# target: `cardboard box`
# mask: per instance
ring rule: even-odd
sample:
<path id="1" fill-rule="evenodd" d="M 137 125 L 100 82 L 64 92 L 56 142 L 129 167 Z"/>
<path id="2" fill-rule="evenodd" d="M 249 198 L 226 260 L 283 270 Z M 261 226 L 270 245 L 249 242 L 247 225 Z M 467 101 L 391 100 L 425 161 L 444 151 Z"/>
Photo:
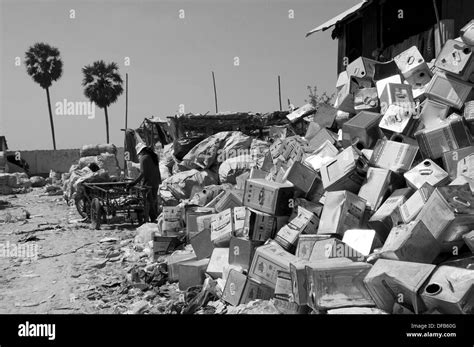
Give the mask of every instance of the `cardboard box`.
<path id="1" fill-rule="evenodd" d="M 459 161 L 457 165 L 457 176 L 461 176 L 461 175 L 469 179 L 473 179 L 474 177 L 474 154 L 469 154 Z"/>
<path id="2" fill-rule="evenodd" d="M 367 176 L 358 194 L 358 196 L 366 200 L 367 206 L 371 211 L 376 211 L 393 190 L 399 188 L 403 187 L 405 183 L 402 177 L 390 170 L 381 168 L 374 168 L 370 167 L 367 172 Z"/>
<path id="3" fill-rule="evenodd" d="M 422 187 L 413 193 L 403 204 L 398 207 L 398 213 L 400 220 L 404 223 L 408 223 L 412 221 L 416 218 L 423 207 L 433 192 L 435 188 L 428 183 L 424 183 Z"/>
<path id="4" fill-rule="evenodd" d="M 272 298 L 274 293 L 274 289 L 254 279 L 249 277 L 245 287 L 244 292 L 242 296 L 241 304 L 246 304 L 254 300 L 268 300 Z"/>
<path id="5" fill-rule="evenodd" d="M 374 60 L 364 57 L 360 57 L 348 64 L 346 70 L 349 76 L 353 76 L 361 78 L 373 79 L 375 75 L 375 66 L 378 62 Z"/>
<path id="6" fill-rule="evenodd" d="M 337 130 L 338 129 L 341 129 L 344 123 L 348 121 L 354 114 L 353 114 L 339 110 L 338 109 L 335 121 Z M 355 113 L 355 110 L 354 111 Z"/>
<path id="7" fill-rule="evenodd" d="M 292 286 L 292 281 L 291 276 L 289 271 L 279 271 L 281 270 L 277 271 L 277 277 L 274 294 L 274 297 L 280 299 L 288 301 L 294 301 L 293 299 Z"/>
<path id="8" fill-rule="evenodd" d="M 231 269 L 225 285 L 222 297 L 223 300 L 233 306 L 237 306 L 241 304 L 243 294 L 248 280 L 247 276 L 233 269 Z"/>
<path id="9" fill-rule="evenodd" d="M 420 118 L 425 126 L 426 129 L 435 128 L 440 125 L 440 122 L 446 120 L 450 107 L 442 103 L 432 100 L 426 99 L 422 104 L 422 109 L 420 114 Z"/>
<path id="10" fill-rule="evenodd" d="M 197 216 L 196 218 L 196 222 L 198 234 L 199 233 L 203 231 L 211 231 L 211 225 L 214 214 L 205 214 L 207 215 Z"/>
<path id="11" fill-rule="evenodd" d="M 303 192 L 307 196 L 313 197 L 316 196 L 321 196 L 324 192 L 323 184 L 319 175 L 315 170 L 305 165 L 300 162 L 294 162 L 293 164 L 287 172 L 285 176 L 285 179 L 292 183 L 294 186 L 296 188 Z"/>
<path id="12" fill-rule="evenodd" d="M 185 209 L 186 223 L 186 231 L 189 239 L 202 230 L 200 230 L 197 222 L 197 218 L 201 216 L 210 215 L 214 213 L 214 209 L 206 207 L 190 206 Z"/>
<path id="13" fill-rule="evenodd" d="M 414 103 L 413 94 L 411 85 L 402 83 L 398 84 L 392 83 L 388 83 L 385 87 L 380 97 L 381 113 L 384 114 L 387 110 L 390 105 L 395 105 L 400 106 L 406 108 L 412 108 Z"/>
<path id="14" fill-rule="evenodd" d="M 240 195 L 238 191 L 235 190 L 231 191 L 231 190 L 226 192 L 220 200 L 216 203 L 215 208 L 216 212 L 221 212 L 230 208 L 238 207 L 243 205 L 243 196 Z"/>
<path id="15" fill-rule="evenodd" d="M 342 241 L 344 243 L 364 256 L 367 256 L 373 252 L 377 248 L 382 247 L 382 243 L 376 234 L 375 230 L 367 229 L 348 229 L 344 234 Z"/>
<path id="16" fill-rule="evenodd" d="M 471 136 L 466 128 L 462 119 L 458 120 L 448 121 L 441 123 L 435 127 L 421 130 L 415 133 L 415 136 L 418 142 L 422 156 L 425 158 L 437 159 L 442 157 L 443 153 L 459 149 L 465 147 L 471 146 L 472 142 Z"/>
<path id="17" fill-rule="evenodd" d="M 444 170 L 429 159 L 425 159 L 424 161 L 417 165 L 409 171 L 404 174 L 404 176 L 408 185 L 409 186 L 415 189 L 419 189 L 425 183 L 429 183 L 432 187 L 441 186 L 445 185 L 449 183 L 449 175 Z"/>
<path id="18" fill-rule="evenodd" d="M 365 111 L 360 111 L 357 115 L 346 122 L 342 127 L 343 133 L 342 143 L 345 148 L 354 145 L 360 149 L 373 147 L 378 139 L 382 138 L 382 134 L 378 126 L 382 116 L 378 113 Z"/>
<path id="19" fill-rule="evenodd" d="M 288 222 L 289 216 L 275 216 L 258 211 L 249 208 L 245 225 L 246 234 L 250 240 L 257 241 L 265 241 L 269 239 L 274 237 L 279 230 Z"/>
<path id="20" fill-rule="evenodd" d="M 435 66 L 456 77 L 464 81 L 468 81 L 474 71 L 474 63 L 472 47 L 460 41 L 451 39 L 446 41 L 435 62 Z"/>
<path id="21" fill-rule="evenodd" d="M 289 200 L 293 198 L 294 190 L 294 186 L 290 183 L 282 183 L 270 182 L 263 179 L 248 179 L 246 185 L 244 201 L 244 205 L 248 207 L 253 208 L 259 211 L 275 215 L 288 215 L 291 211 Z"/>
<path id="22" fill-rule="evenodd" d="M 342 236 L 346 230 L 359 227 L 363 218 L 365 210 L 366 202 L 365 200 L 350 192 L 346 191 L 337 191 L 335 192 L 328 192 L 320 219 L 318 234 L 325 234 L 338 235 Z"/>
<path id="23" fill-rule="evenodd" d="M 177 232 L 181 231 L 184 227 L 182 217 L 182 208 L 178 206 L 163 206 L 162 214 L 163 216 L 162 233 L 173 232 Z"/>
<path id="24" fill-rule="evenodd" d="M 249 270 L 256 248 L 263 245 L 263 242 L 259 241 L 255 241 L 249 240 L 245 238 L 232 237 L 230 241 L 228 264 L 233 265 L 239 266 L 245 270 Z"/>
<path id="25" fill-rule="evenodd" d="M 468 83 L 445 74 L 439 73 L 435 73 L 426 89 L 425 94 L 431 99 L 436 100 L 451 106 L 457 109 L 461 109 L 468 96 L 472 89 L 472 85 Z"/>
<path id="26" fill-rule="evenodd" d="M 179 280 L 179 264 L 184 262 L 193 260 L 197 260 L 196 253 L 192 250 L 177 250 L 171 254 L 168 258 L 167 262 L 168 268 L 168 282 L 175 282 Z"/>
<path id="27" fill-rule="evenodd" d="M 451 179 L 455 179 L 457 176 L 457 168 L 458 162 L 466 157 L 471 154 L 474 154 L 474 146 L 471 146 L 463 148 L 443 153 L 442 159 L 443 161 L 443 165 L 446 171 Z"/>
<path id="28" fill-rule="evenodd" d="M 396 84 L 400 84 L 402 83 L 402 79 L 401 75 L 397 73 L 397 74 L 392 75 L 377 81 L 376 82 L 376 87 L 379 98 L 379 100 L 386 87 L 389 83 Z"/>
<path id="29" fill-rule="evenodd" d="M 304 163 L 315 170 L 321 170 L 322 165 L 330 161 L 336 157 L 339 152 L 335 146 L 329 141 L 325 141 L 320 147 L 304 160 Z"/>
<path id="30" fill-rule="evenodd" d="M 292 288 L 292 279 L 290 273 L 285 271 L 278 271 L 277 283 L 276 286 L 273 301 L 274 305 L 280 313 L 285 314 L 301 314 L 306 313 L 308 309 L 306 306 L 297 304 L 294 300 Z"/>
<path id="31" fill-rule="evenodd" d="M 398 224 L 401 218 L 399 214 L 399 207 L 406 202 L 409 197 L 414 193 L 413 189 L 409 188 L 396 189 L 392 194 L 376 211 L 370 218 L 368 222 L 369 227 L 375 230 L 381 242 L 384 242 L 386 239 L 393 226 Z"/>
<path id="32" fill-rule="evenodd" d="M 334 124 L 337 113 L 337 109 L 327 104 L 320 104 L 313 118 L 313 121 L 318 124 L 321 128 L 331 128 Z"/>
<path id="33" fill-rule="evenodd" d="M 311 261 L 300 260 L 290 263 L 290 276 L 291 284 L 292 298 L 296 304 L 301 305 L 307 305 L 308 301 L 308 292 L 309 288 L 308 279 L 307 269 L 317 265 L 332 264 L 345 264 L 353 262 L 347 258 L 332 258 L 330 259 L 326 259 L 315 261 L 309 262 Z"/>
<path id="34" fill-rule="evenodd" d="M 466 245 L 468 246 L 472 253 L 474 253 L 474 230 L 468 233 L 463 235 L 463 239 Z"/>
<path id="35" fill-rule="evenodd" d="M 315 243 L 312 250 L 309 260 L 311 262 L 335 258 L 347 258 L 353 261 L 363 261 L 366 257 L 362 254 L 340 240 L 335 238 L 327 238 L 329 239 L 320 240 Z"/>
<path id="36" fill-rule="evenodd" d="M 202 259 L 210 257 L 214 249 L 214 245 L 211 239 L 211 231 L 206 229 L 193 236 L 190 241 L 194 251 L 198 259 Z"/>
<path id="37" fill-rule="evenodd" d="M 390 133 L 409 134 L 417 123 L 413 115 L 415 112 L 413 108 L 403 106 L 395 105 L 389 105 L 385 113 L 381 119 L 379 124 L 379 128 L 386 131 Z"/>
<path id="38" fill-rule="evenodd" d="M 350 113 L 355 113 L 354 104 L 354 92 L 356 88 L 354 84 L 350 80 L 345 84 L 338 90 L 335 102 L 335 106 L 338 110 Z"/>
<path id="39" fill-rule="evenodd" d="M 234 234 L 237 236 L 243 236 L 246 234 L 245 227 L 245 223 L 247 219 L 247 215 L 250 213 L 246 207 L 236 207 L 234 208 L 233 209 L 233 222 Z"/>
<path id="40" fill-rule="evenodd" d="M 418 151 L 418 147 L 403 143 L 383 139 L 378 141 L 375 147 L 371 158 L 369 164 L 376 167 L 388 169 L 397 173 L 402 173 L 408 171 L 411 167 L 416 155 Z"/>
<path id="41" fill-rule="evenodd" d="M 435 265 L 384 259 L 378 259 L 364 279 L 365 285 L 378 308 L 391 313 L 395 303 L 401 303 L 416 313 L 421 313 L 426 309 L 419 295 L 419 291 L 436 267 Z"/>
<path id="42" fill-rule="evenodd" d="M 276 284 L 277 274 L 277 270 L 289 271 L 289 263 L 298 259 L 295 256 L 287 252 L 277 244 L 273 242 L 257 248 L 249 272 L 249 277 L 253 278 L 274 289 Z"/>
<path id="43" fill-rule="evenodd" d="M 355 92 L 354 99 L 354 110 L 358 112 L 361 111 L 370 111 L 375 112 L 379 111 L 379 100 L 377 90 L 374 86 L 373 88 L 366 88 L 360 89 Z"/>
<path id="44" fill-rule="evenodd" d="M 309 115 L 315 112 L 316 108 L 311 104 L 306 104 L 301 107 L 286 116 L 289 121 L 291 122 L 295 122 L 299 120 L 299 119 Z"/>
<path id="45" fill-rule="evenodd" d="M 333 133 L 325 128 L 322 128 L 314 137 L 313 136 L 309 142 L 310 149 L 311 148 L 315 150 L 322 146 L 326 141 L 330 141 L 329 142 L 334 145 L 336 143 L 337 139 L 337 135 Z"/>
<path id="46" fill-rule="evenodd" d="M 214 248 L 206 271 L 211 277 L 215 279 L 218 278 L 222 278 L 222 275 L 225 268 L 229 266 L 229 248 Z"/>
<path id="47" fill-rule="evenodd" d="M 344 85 L 337 89 L 337 95 L 335 103 L 335 107 L 340 111 L 351 113 L 351 114 L 355 113 L 354 94 L 360 89 L 369 88 L 373 87 L 373 82 L 369 79 L 360 78 L 355 76 L 351 76 L 348 80 Z"/>
<path id="48" fill-rule="evenodd" d="M 201 285 L 204 283 L 206 269 L 209 263 L 209 259 L 202 259 L 200 260 L 194 260 L 183 262 L 179 264 L 179 289 L 184 291 L 191 287 Z"/>
<path id="49" fill-rule="evenodd" d="M 296 256 L 300 259 L 305 260 L 309 260 L 315 243 L 318 241 L 327 239 L 331 237 L 330 235 L 321 235 L 313 234 L 303 235 L 304 234 L 300 235 L 298 239 L 298 243 L 296 251 Z"/>
<path id="50" fill-rule="evenodd" d="M 329 191 L 347 190 L 353 193 L 357 193 L 362 185 L 368 167 L 365 158 L 352 147 L 347 147 L 332 160 L 327 163 L 322 165 L 320 172 L 324 188 Z"/>
<path id="51" fill-rule="evenodd" d="M 394 57 L 394 60 L 401 73 L 410 85 L 418 87 L 425 85 L 431 80 L 432 74 L 429 68 L 418 49 L 416 46 L 413 46 Z"/>
<path id="52" fill-rule="evenodd" d="M 326 309 L 324 310 L 351 306 L 374 306 L 374 302 L 366 288 L 363 282 L 364 278 L 373 266 L 367 263 L 355 262 L 341 264 L 328 261 L 324 264 L 308 265 L 309 270 L 307 271 L 309 275 L 308 282 L 309 289 L 308 292 L 308 305 L 312 308 L 317 310 Z"/>
<path id="53" fill-rule="evenodd" d="M 443 314 L 474 314 L 474 271 L 470 270 L 447 266 L 441 266 L 435 270 L 430 278 L 421 291 L 421 298 L 428 309 L 436 309 Z"/>
<path id="54" fill-rule="evenodd" d="M 155 235 L 153 238 L 153 245 L 154 259 L 158 259 L 159 257 L 163 255 L 172 253 L 174 251 L 183 243 L 184 236 L 175 235 L 177 236 L 165 236 Z"/>
<path id="55" fill-rule="evenodd" d="M 452 252 L 455 246 L 459 248 L 463 245 L 462 235 L 474 229 L 474 197 L 468 185 L 450 186 L 436 188 L 428 200 L 423 206 L 418 216 L 419 220 L 423 221 L 426 226 L 441 245 L 443 251 Z"/>
<path id="56" fill-rule="evenodd" d="M 233 234 L 234 227 L 233 226 L 233 214 L 232 209 L 228 209 L 215 215 L 214 216 L 211 223 L 211 240 L 215 246 L 220 247 L 228 247 L 231 238 Z"/>
<path id="57" fill-rule="evenodd" d="M 467 45 L 473 46 L 474 44 L 474 20 L 470 20 L 466 25 L 461 28 L 460 33 L 460 37 L 464 43 L 469 44 Z"/>
<path id="58" fill-rule="evenodd" d="M 250 172 L 247 171 L 240 175 L 236 177 L 236 188 L 242 190 L 246 189 L 245 188 L 245 184 L 246 180 L 250 177 Z"/>
<path id="59" fill-rule="evenodd" d="M 307 234 L 315 234 L 317 231 L 319 223 L 319 218 L 313 213 L 298 205 L 298 215 L 293 219 L 286 225 L 281 228 L 278 232 L 276 236 L 275 241 L 279 244 L 286 250 L 292 252 L 296 249 L 297 242 L 300 235 L 304 233 Z"/>
<path id="60" fill-rule="evenodd" d="M 434 259 L 438 256 L 441 251 L 440 245 L 422 221 L 418 220 L 410 223 L 396 226 L 392 229 L 380 252 L 380 256 L 386 259 L 398 260 L 422 263 L 432 263 Z"/>

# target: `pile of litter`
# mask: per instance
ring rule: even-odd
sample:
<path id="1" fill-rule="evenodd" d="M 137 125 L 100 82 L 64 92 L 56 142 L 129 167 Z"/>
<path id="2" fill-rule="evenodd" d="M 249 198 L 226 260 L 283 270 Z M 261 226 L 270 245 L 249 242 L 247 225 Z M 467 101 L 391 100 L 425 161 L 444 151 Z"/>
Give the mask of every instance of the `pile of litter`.
<path id="1" fill-rule="evenodd" d="M 85 182 L 111 182 L 119 180 L 119 178 L 121 171 L 116 157 L 117 149 L 115 145 L 111 144 L 104 144 L 100 145 L 84 145 L 80 152 L 80 158 L 77 164 L 72 165 L 68 173 L 64 174 L 62 178 L 63 185 L 62 189 L 64 193 L 64 197 L 67 202 L 77 199 L 81 193 L 81 184 Z M 99 170 L 94 172 L 89 166 L 94 163 L 99 167 Z"/>
<path id="2" fill-rule="evenodd" d="M 32 177 L 31 181 L 26 173 L 0 173 L 0 195 L 5 195 L 25 193 L 31 190 L 31 188 L 34 182 L 36 187 L 37 183 L 38 185 L 37 177 Z"/>
<path id="3" fill-rule="evenodd" d="M 436 313 L 473 313 L 474 283 L 474 198 L 473 194 L 474 166 L 474 94 L 472 90 L 474 63 L 472 47 L 458 39 L 447 41 L 436 61 L 426 63 L 415 46 L 393 58 L 392 71 L 384 69 L 386 75 L 375 78 L 375 66 L 381 63 L 362 57 L 353 61 L 338 78 L 336 105 L 305 105 L 287 116 L 288 124 L 270 128 L 269 135 L 257 139 L 237 131 L 220 132 L 199 142 L 178 160 L 169 144 L 164 149 L 160 165 L 168 170 L 160 192 L 164 204 L 157 228 L 146 237 L 150 253 L 149 263 L 166 261 L 167 283 L 176 283 L 185 297 L 174 309 L 182 313 L 312 313 L 327 314 Z M 157 287 L 163 280 L 162 269 L 140 274 L 140 278 L 157 278 Z M 302 135 L 297 129 L 307 129 Z"/>

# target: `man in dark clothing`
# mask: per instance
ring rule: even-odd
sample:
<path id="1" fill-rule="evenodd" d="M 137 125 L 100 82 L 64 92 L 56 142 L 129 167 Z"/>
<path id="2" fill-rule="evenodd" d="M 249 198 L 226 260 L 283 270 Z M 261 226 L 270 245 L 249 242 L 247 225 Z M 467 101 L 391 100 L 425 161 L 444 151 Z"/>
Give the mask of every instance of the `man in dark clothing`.
<path id="1" fill-rule="evenodd" d="M 136 151 L 139 157 L 140 169 L 140 175 L 129 185 L 131 186 L 135 185 L 143 179 L 143 185 L 151 187 L 146 196 L 147 202 L 147 207 L 145 211 L 145 219 L 149 218 L 151 222 L 156 222 L 158 215 L 158 190 L 161 183 L 161 177 L 159 167 L 159 160 L 157 154 L 143 143 L 139 143 L 136 147 Z"/>

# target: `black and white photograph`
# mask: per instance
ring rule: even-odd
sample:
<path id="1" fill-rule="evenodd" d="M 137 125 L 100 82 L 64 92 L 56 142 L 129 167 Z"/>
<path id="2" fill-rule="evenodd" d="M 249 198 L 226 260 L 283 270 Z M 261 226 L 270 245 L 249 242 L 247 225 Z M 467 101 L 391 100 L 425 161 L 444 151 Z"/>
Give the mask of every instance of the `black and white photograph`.
<path id="1" fill-rule="evenodd" d="M 332 345 L 407 345 L 474 346 L 474 303 L 474 0 L 0 0 L 0 347 L 87 344 L 185 344 L 231 343 L 233 339 L 257 343 L 253 336 L 268 339 L 320 345 L 329 337 Z"/>

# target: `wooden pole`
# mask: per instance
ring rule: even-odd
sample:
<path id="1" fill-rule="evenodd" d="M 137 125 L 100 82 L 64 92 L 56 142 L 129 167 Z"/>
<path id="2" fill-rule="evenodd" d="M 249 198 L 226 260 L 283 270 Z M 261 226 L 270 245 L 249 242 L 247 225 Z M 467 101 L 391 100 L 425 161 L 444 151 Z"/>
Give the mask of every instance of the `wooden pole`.
<path id="1" fill-rule="evenodd" d="M 126 132 L 128 125 L 128 73 L 126 73 L 126 81 L 125 92 L 126 100 L 125 119 L 125 129 L 124 129 Z M 128 171 L 127 164 L 126 155 L 124 155 L 124 167 L 123 172 L 126 174 L 127 178 L 129 174 Z M 124 147 L 125 149 L 125 145 L 126 133 L 124 133 Z"/>
<path id="2" fill-rule="evenodd" d="M 435 15 L 438 27 L 438 31 L 440 43 L 440 47 L 439 49 L 441 50 L 443 46 L 443 39 L 441 31 L 441 26 L 440 19 L 437 7 L 436 0 L 432 0 L 435 13 Z"/>
<path id="3" fill-rule="evenodd" d="M 215 77 L 214 72 L 212 72 L 213 84 L 214 89 L 215 103 L 216 114 L 218 113 L 218 109 L 217 96 L 216 88 Z"/>
<path id="4" fill-rule="evenodd" d="M 126 73 L 126 89 L 125 87 L 126 95 L 126 101 L 125 118 L 125 129 L 127 129 L 128 121 L 128 73 Z"/>
<path id="5" fill-rule="evenodd" d="M 281 94 L 281 90 L 280 75 L 278 75 L 278 85 L 279 101 L 280 111 L 282 111 L 282 107 Z"/>

